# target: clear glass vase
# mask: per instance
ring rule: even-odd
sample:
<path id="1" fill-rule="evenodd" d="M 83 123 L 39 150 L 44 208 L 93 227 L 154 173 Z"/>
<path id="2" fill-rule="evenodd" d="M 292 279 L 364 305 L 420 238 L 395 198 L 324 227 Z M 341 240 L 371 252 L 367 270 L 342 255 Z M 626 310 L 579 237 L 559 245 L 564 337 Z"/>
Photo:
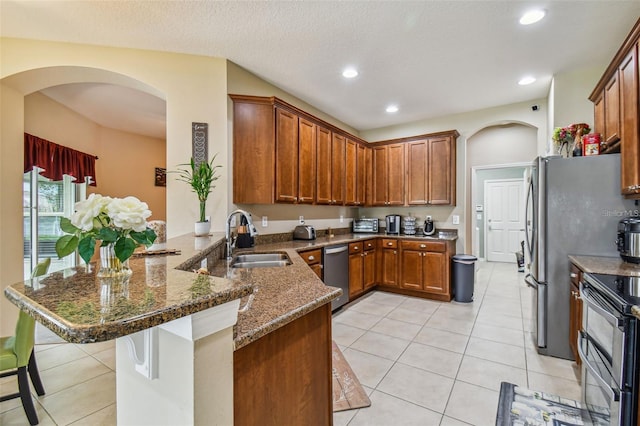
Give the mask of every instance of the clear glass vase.
<path id="1" fill-rule="evenodd" d="M 116 256 L 113 243 L 105 246 L 100 246 L 100 268 L 97 274 L 98 277 L 108 277 L 129 276 L 133 273 L 129 267 L 129 261 L 128 259 L 122 262 Z"/>

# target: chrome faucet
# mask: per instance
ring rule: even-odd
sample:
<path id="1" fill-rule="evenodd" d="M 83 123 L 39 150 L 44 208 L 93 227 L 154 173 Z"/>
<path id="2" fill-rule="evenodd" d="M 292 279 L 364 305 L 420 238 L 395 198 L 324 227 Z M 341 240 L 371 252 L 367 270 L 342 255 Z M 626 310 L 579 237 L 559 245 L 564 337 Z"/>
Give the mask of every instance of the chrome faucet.
<path id="1" fill-rule="evenodd" d="M 255 227 L 252 222 L 251 214 L 241 209 L 238 209 L 231 212 L 228 216 L 226 223 L 226 238 L 227 256 L 227 260 L 232 260 L 232 250 L 235 245 L 235 240 L 232 239 L 231 230 L 231 221 L 232 217 L 236 214 L 240 214 L 245 218 L 247 222 L 247 226 L 249 233 L 251 237 L 256 236 L 258 233 Z"/>

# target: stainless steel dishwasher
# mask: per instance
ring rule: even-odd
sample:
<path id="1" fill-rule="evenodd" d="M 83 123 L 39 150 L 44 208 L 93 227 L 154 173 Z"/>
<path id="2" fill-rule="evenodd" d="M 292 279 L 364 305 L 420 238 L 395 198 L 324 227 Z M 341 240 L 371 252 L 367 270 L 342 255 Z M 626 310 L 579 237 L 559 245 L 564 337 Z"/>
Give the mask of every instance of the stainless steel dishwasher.
<path id="1" fill-rule="evenodd" d="M 329 286 L 337 287 L 343 289 L 343 293 L 339 298 L 332 300 L 332 312 L 349 301 L 349 274 L 348 244 L 341 245 L 329 246 L 324 248 L 324 283 Z"/>

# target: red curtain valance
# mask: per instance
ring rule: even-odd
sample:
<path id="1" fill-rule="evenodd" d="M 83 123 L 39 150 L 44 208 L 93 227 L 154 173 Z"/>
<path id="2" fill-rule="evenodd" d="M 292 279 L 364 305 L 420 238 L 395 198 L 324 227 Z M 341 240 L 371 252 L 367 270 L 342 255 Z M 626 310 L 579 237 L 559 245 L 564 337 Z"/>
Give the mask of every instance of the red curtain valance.
<path id="1" fill-rule="evenodd" d="M 40 174 L 54 181 L 59 181 L 63 179 L 63 175 L 65 174 L 75 177 L 78 182 L 84 182 L 86 177 L 91 177 L 91 185 L 96 187 L 95 161 L 97 157 L 40 138 L 36 136 L 24 133 L 24 173 L 29 172 L 36 166 L 45 170 Z"/>

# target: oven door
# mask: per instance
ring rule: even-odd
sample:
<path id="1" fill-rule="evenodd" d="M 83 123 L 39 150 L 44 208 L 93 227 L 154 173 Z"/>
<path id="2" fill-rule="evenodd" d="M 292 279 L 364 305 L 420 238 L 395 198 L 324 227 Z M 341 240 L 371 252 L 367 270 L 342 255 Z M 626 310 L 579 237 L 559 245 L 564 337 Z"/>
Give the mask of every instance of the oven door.
<path id="1" fill-rule="evenodd" d="M 585 331 L 580 331 L 578 338 L 578 352 L 582 362 L 582 398 L 592 418 L 593 424 L 609 424 L 613 426 L 622 426 L 619 419 L 621 392 L 611 373 L 611 362 L 600 346 Z"/>

